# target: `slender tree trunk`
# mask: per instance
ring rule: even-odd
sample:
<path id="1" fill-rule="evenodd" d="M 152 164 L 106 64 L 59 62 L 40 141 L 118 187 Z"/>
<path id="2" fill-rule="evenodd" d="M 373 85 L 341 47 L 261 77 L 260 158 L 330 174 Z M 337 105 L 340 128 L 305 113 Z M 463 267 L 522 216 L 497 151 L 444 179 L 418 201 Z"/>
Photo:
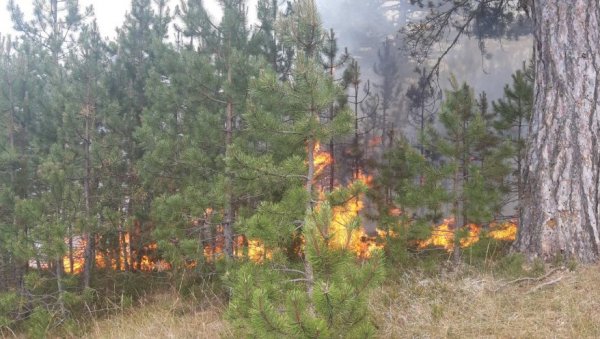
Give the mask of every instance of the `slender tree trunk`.
<path id="1" fill-rule="evenodd" d="M 355 115 L 354 124 L 354 141 L 353 139 L 354 147 L 354 177 L 356 180 L 359 176 L 360 158 L 361 155 L 359 149 L 359 132 L 358 107 L 359 103 L 358 98 L 359 86 L 358 79 L 354 85 L 354 111 Z M 358 75 L 355 76 L 358 78 Z"/>
<path id="2" fill-rule="evenodd" d="M 308 198 L 306 208 L 306 216 L 308 216 L 312 213 L 313 209 L 313 202 L 312 198 L 313 194 L 313 184 L 315 172 L 314 159 L 314 150 L 316 142 L 312 137 L 307 143 L 307 154 L 308 170 L 305 188 L 307 193 Z M 312 265 L 305 255 L 304 261 L 305 277 L 307 281 L 307 293 L 312 300 L 313 291 L 314 279 L 314 274 Z"/>
<path id="3" fill-rule="evenodd" d="M 70 274 L 74 274 L 74 262 L 73 243 L 73 228 L 71 222 L 69 225 L 69 233 L 68 248 L 69 268 L 69 272 Z"/>
<path id="4" fill-rule="evenodd" d="M 424 143 L 423 138 L 425 127 L 425 106 L 424 89 L 422 86 L 421 90 L 420 107 L 420 125 L 419 148 L 421 156 L 424 156 Z"/>
<path id="5" fill-rule="evenodd" d="M 92 174 L 90 149 L 91 145 L 91 139 L 92 117 L 94 113 L 94 105 L 91 99 L 91 91 L 88 83 L 85 108 L 82 110 L 84 121 L 84 138 L 83 142 L 84 150 L 84 181 L 83 179 L 86 224 L 90 227 L 91 223 L 90 216 L 91 218 L 91 185 L 90 183 Z M 84 260 L 83 284 L 84 288 L 89 288 L 91 278 L 92 270 L 95 265 L 95 256 L 94 254 L 96 238 L 95 240 L 95 234 L 88 229 L 84 235 L 86 242 Z"/>
<path id="6" fill-rule="evenodd" d="M 531 258 L 549 259 L 558 255 L 576 258 L 585 263 L 598 260 L 600 241 L 599 229 L 600 175 L 600 6 L 599 1 L 581 0 L 535 0 L 533 9 L 536 71 L 534 107 L 524 173 L 525 190 L 520 229 L 516 248 Z"/>
<path id="7" fill-rule="evenodd" d="M 122 252 L 123 260 L 122 259 L 123 264 L 122 269 L 125 271 L 130 271 L 129 258 L 130 257 L 128 254 L 130 249 L 128 245 L 131 241 L 131 234 L 127 234 L 129 239 L 127 239 L 125 230 L 124 232 L 122 229 L 119 233 L 120 239 L 119 252 Z M 120 266 L 120 262 L 119 260 L 119 264 Z"/>
<path id="8" fill-rule="evenodd" d="M 65 316 L 66 312 L 63 299 L 64 289 L 62 280 L 63 278 L 63 273 L 64 271 L 62 258 L 59 255 L 56 260 L 56 265 L 55 270 L 57 282 L 58 298 L 57 300 L 59 305 L 60 309 L 61 316 Z"/>
<path id="9" fill-rule="evenodd" d="M 516 158 L 517 166 L 517 214 L 519 217 L 522 213 L 523 193 L 523 158 L 522 141 L 523 139 L 522 134 L 523 122 L 523 118 L 520 116 L 518 120 L 517 149 L 517 160 Z M 520 98 L 519 100 L 519 112 L 522 113 Z"/>
<path id="10" fill-rule="evenodd" d="M 329 181 L 329 190 L 331 193 L 334 189 L 335 181 L 335 150 L 334 137 L 330 137 L 329 148 L 330 155 L 332 160 L 329 166 L 330 176 Z M 329 60 L 329 75 L 333 81 L 334 80 L 335 66 L 335 61 L 333 53 Z M 335 117 L 335 108 L 333 102 L 330 107 L 329 117 L 331 122 Z M 331 36 L 333 36 L 333 30 L 331 30 Z M 333 45 L 333 39 L 330 45 Z M 333 46 L 330 47 L 333 49 Z"/>
<path id="11" fill-rule="evenodd" d="M 464 175 L 463 164 L 457 166 L 454 175 L 454 185 L 453 189 L 455 196 L 453 203 L 454 216 L 454 222 L 453 231 L 454 235 L 453 242 L 454 240 L 452 255 L 452 260 L 455 265 L 459 264 L 461 256 L 460 239 L 459 232 L 465 224 L 464 201 Z M 461 147 L 458 144 L 457 147 Z"/>
<path id="12" fill-rule="evenodd" d="M 224 250 L 227 257 L 230 258 L 233 256 L 233 222 L 234 218 L 233 205 L 233 185 L 231 175 L 231 169 L 228 161 L 226 172 L 226 193 L 225 214 L 225 218 L 223 226 L 224 242 Z M 227 113 L 226 122 L 226 157 L 229 158 L 231 150 L 233 138 L 233 124 L 234 120 L 233 101 L 231 93 L 229 93 L 227 97 L 227 105 L 226 109 Z M 227 75 L 227 83 L 229 87 L 228 91 L 231 91 L 233 86 L 233 80 L 231 54 L 231 34 L 230 32 L 229 41 L 229 55 Z"/>

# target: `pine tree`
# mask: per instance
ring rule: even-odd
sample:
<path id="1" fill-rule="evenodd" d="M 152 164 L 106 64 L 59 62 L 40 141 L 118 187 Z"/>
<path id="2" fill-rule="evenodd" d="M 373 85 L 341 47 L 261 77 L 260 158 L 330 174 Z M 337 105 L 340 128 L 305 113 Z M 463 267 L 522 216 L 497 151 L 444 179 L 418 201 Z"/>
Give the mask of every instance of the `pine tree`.
<path id="1" fill-rule="evenodd" d="M 360 169 L 364 167 L 363 164 L 364 156 L 363 141 L 368 138 L 365 137 L 365 132 L 361 130 L 361 122 L 365 117 L 360 115 L 360 105 L 365 102 L 369 96 L 370 86 L 368 81 L 364 88 L 364 94 L 360 94 L 362 81 L 360 67 L 357 60 L 352 60 L 344 72 L 344 85 L 348 87 L 350 92 L 348 103 L 353 106 L 354 116 L 354 136 L 352 140 L 351 157 L 353 162 L 352 167 L 353 178 L 359 178 Z"/>
<path id="2" fill-rule="evenodd" d="M 226 162 L 231 156 L 233 142 L 234 126 L 237 116 L 236 110 L 243 110 L 243 104 L 247 87 L 247 63 L 244 59 L 244 52 L 247 59 L 247 44 L 248 34 L 246 26 L 245 0 L 221 0 L 224 12 L 219 31 L 221 35 L 222 43 L 219 61 L 220 68 L 226 76 L 224 90 L 226 106 L 225 133 L 225 152 Z M 225 172 L 225 207 L 223 224 L 224 246 L 224 252 L 229 257 L 233 256 L 234 231 L 233 226 L 235 218 L 233 185 L 231 168 L 228 163 Z"/>
<path id="3" fill-rule="evenodd" d="M 261 337 L 285 336 L 294 337 L 332 336 L 342 330 L 350 335 L 363 336 L 373 335 L 373 327 L 366 316 L 365 301 L 367 291 L 381 281 L 383 269 L 381 257 L 376 256 L 359 267 L 348 245 L 333 245 L 332 207 L 363 194 L 367 188 L 360 182 L 348 189 L 339 190 L 319 199 L 315 180 L 320 176 L 314 164 L 317 143 L 351 130 L 351 115 L 347 109 L 339 111 L 333 119 L 321 117 L 342 94 L 342 88 L 324 71 L 318 56 L 322 39 L 319 19 L 313 1 L 298 1 L 293 4 L 293 15 L 278 25 L 287 28 L 288 42 L 295 41 L 296 58 L 287 81 L 282 81 L 272 69 L 263 69 L 259 77 L 252 82 L 247 113 L 244 117 L 247 125 L 246 136 L 254 144 L 238 145 L 234 157 L 247 177 L 252 177 L 270 189 L 262 191 L 268 196 L 248 218 L 238 221 L 246 226 L 245 233 L 249 239 L 261 239 L 270 259 L 260 264 L 249 262 L 225 276 L 232 287 L 232 297 L 228 313 L 245 334 Z M 350 232 L 360 226 L 359 217 L 338 228 L 338 232 Z"/>
<path id="4" fill-rule="evenodd" d="M 146 88 L 149 104 L 143 113 L 141 126 L 136 129 L 135 138 L 145 153 L 137 165 L 144 188 L 152 195 L 151 219 L 156 223 L 152 236 L 158 243 L 160 253 L 178 273 L 194 261 L 197 267 L 202 268 L 204 248 L 215 242 L 214 225 L 223 219 L 217 211 L 224 206 L 223 188 L 221 175 L 224 169 L 222 144 L 223 132 L 213 126 L 222 124 L 221 104 L 204 95 L 206 88 L 218 82 L 214 66 L 208 57 L 191 50 L 176 51 L 169 48 L 163 55 L 150 73 Z"/>
<path id="5" fill-rule="evenodd" d="M 528 133 L 528 126 L 533 107 L 533 64 L 527 66 L 524 64 L 522 69 L 515 72 L 512 76 L 512 84 L 504 86 L 504 97 L 493 103 L 493 108 L 498 117 L 496 122 L 495 127 L 502 137 L 510 140 L 514 151 L 513 158 L 513 162 L 515 166 L 512 178 L 513 192 L 516 192 L 517 205 L 520 208 L 523 197 L 523 184 L 522 180 L 525 155 L 525 143 Z"/>
<path id="6" fill-rule="evenodd" d="M 82 225 L 80 232 L 85 244 L 82 278 L 84 288 L 89 288 L 93 269 L 96 265 L 95 256 L 99 219 L 101 208 L 97 203 L 98 187 L 100 180 L 97 173 L 101 158 L 96 141 L 100 137 L 97 122 L 102 120 L 105 112 L 110 106 L 103 83 L 106 77 L 103 72 L 108 64 L 107 50 L 96 23 L 83 25 L 79 38 L 77 49 L 73 50 L 66 63 L 70 85 L 66 90 L 65 96 L 67 100 L 64 117 L 64 128 L 61 132 L 62 139 L 74 152 L 74 170 L 79 174 L 74 177 L 81 179 L 71 183 L 82 191 L 83 199 L 82 204 L 76 207 L 78 211 L 73 222 Z M 73 261 L 73 227 L 69 226 L 69 234 L 69 269 L 70 273 L 74 273 Z"/>
<path id="7" fill-rule="evenodd" d="M 347 49 L 340 55 L 338 56 L 339 49 L 338 51 L 337 39 L 334 30 L 330 28 L 330 31 L 326 34 L 323 46 L 323 65 L 332 79 L 335 79 L 336 75 L 336 70 L 344 65 L 350 59 Z M 336 151 L 334 138 L 331 138 L 329 142 L 329 153 L 332 159 L 329 168 L 329 190 L 330 192 L 334 190 L 336 175 L 335 169 L 337 165 L 336 160 Z M 344 107 L 347 103 L 347 96 L 341 96 L 334 104 L 333 102 L 329 110 L 327 119 L 333 121 L 338 111 Z"/>
<path id="8" fill-rule="evenodd" d="M 68 51 L 75 46 L 77 37 L 83 23 L 93 12 L 91 6 L 82 14 L 77 3 L 67 1 L 52 0 L 48 1 L 35 1 L 34 6 L 34 19 L 26 21 L 18 5 L 11 0 L 8 7 L 11 13 L 15 29 L 21 33 L 25 46 L 31 46 L 37 61 L 33 68 L 39 76 L 33 80 L 41 90 L 25 94 L 26 114 L 31 116 L 34 123 L 28 129 L 28 146 L 35 151 L 28 155 L 28 160 L 35 175 L 30 178 L 35 184 L 30 186 L 32 190 L 22 197 L 15 209 L 15 220 L 21 220 L 31 250 L 39 268 L 41 262 L 47 263 L 49 271 L 54 274 L 58 295 L 57 302 L 61 316 L 65 314 L 64 304 L 62 299 L 64 294 L 63 279 L 64 268 L 62 259 L 65 252 L 64 240 L 69 236 L 68 229 L 72 228 L 75 221 L 78 188 L 67 179 L 75 177 L 74 153 L 70 141 L 65 139 L 62 134 L 65 129 L 65 91 L 67 80 L 67 74 L 62 64 Z"/>
<path id="9" fill-rule="evenodd" d="M 471 223 L 483 223 L 492 221 L 501 208 L 504 191 L 502 184 L 504 177 L 508 174 L 509 166 L 506 159 L 510 154 L 505 145 L 496 141 L 490 121 L 486 117 L 486 102 L 484 98 L 478 102 L 474 97 L 473 90 L 466 84 L 459 86 L 456 80 L 453 76 L 450 80 L 451 90 L 446 92 L 446 98 L 442 105 L 442 110 L 439 116 L 444 129 L 442 133 L 429 129 L 429 146 L 441 154 L 445 162 L 444 166 L 448 167 L 453 173 L 447 178 L 451 184 L 448 190 L 454 216 L 454 245 L 453 250 L 455 263 L 460 259 L 460 242 L 464 235 L 465 227 Z"/>
<path id="10" fill-rule="evenodd" d="M 15 209 L 19 199 L 26 198 L 30 190 L 27 184 L 29 175 L 27 168 L 27 161 L 25 156 L 27 140 L 24 140 L 26 125 L 23 102 L 23 90 L 27 88 L 25 82 L 27 72 L 26 53 L 21 46 L 13 42 L 10 37 L 2 36 L 0 40 L 0 76 L 2 80 L 0 87 L 0 131 L 0 192 L 0 259 L 2 263 L 0 267 L 2 278 L 0 278 L 0 292 L 10 288 L 22 287 L 22 279 L 27 267 L 27 258 L 19 249 L 25 247 L 24 237 L 26 230 L 19 227 L 15 219 Z"/>
<path id="11" fill-rule="evenodd" d="M 415 71 L 417 78 L 416 84 L 412 84 L 406 91 L 406 96 L 408 100 L 408 112 L 409 122 L 418 128 L 419 133 L 418 138 L 419 139 L 418 146 L 421 155 L 431 157 L 430 151 L 425 149 L 423 142 L 423 138 L 427 128 L 435 121 L 436 104 L 437 94 L 441 94 L 433 87 L 428 78 L 428 72 L 426 68 L 417 67 Z"/>
<path id="12" fill-rule="evenodd" d="M 383 280 L 384 273 L 382 257 L 376 253 L 373 257 L 359 265 L 348 246 L 333 245 L 332 206 L 367 189 L 363 184 L 358 184 L 348 189 L 336 190 L 317 208 L 311 214 L 307 214 L 303 225 L 305 259 L 310 261 L 315 269 L 309 278 L 305 271 L 296 269 L 292 266 L 284 266 L 276 260 L 267 264 L 259 265 L 251 263 L 243 265 L 231 276 L 227 277 L 233 287 L 233 294 L 228 311 L 228 315 L 243 335 L 268 338 L 280 336 L 296 338 L 311 338 L 315 337 L 332 338 L 343 334 L 348 337 L 374 337 L 375 329 L 368 315 L 367 302 L 369 291 Z M 358 217 L 335 229 L 342 232 L 350 232 L 361 224 Z M 314 290 L 308 295 L 303 286 L 307 279 L 313 279 Z"/>
<path id="13" fill-rule="evenodd" d="M 284 13 L 280 11 L 280 6 L 277 0 L 259 0 L 257 3 L 257 15 L 258 23 L 255 30 L 252 33 L 249 43 L 249 50 L 252 55 L 262 55 L 270 66 L 284 79 L 288 76 L 294 54 L 293 48 L 285 43 L 277 34 L 276 30 L 277 20 L 286 17 L 290 13 Z"/>
<path id="14" fill-rule="evenodd" d="M 400 68 L 398 64 L 398 54 L 394 52 L 397 48 L 392 39 L 387 38 L 382 44 L 377 53 L 377 61 L 373 67 L 373 71 L 380 79 L 379 83 L 374 83 L 373 87 L 378 93 L 380 100 L 381 119 L 380 123 L 381 135 L 381 148 L 384 153 L 387 145 L 390 145 L 393 138 L 394 128 L 393 104 L 397 99 L 400 89 L 399 83 L 400 73 Z"/>
<path id="15" fill-rule="evenodd" d="M 113 100 L 114 110 L 104 118 L 102 124 L 105 135 L 102 142 L 105 148 L 105 162 L 102 169 L 106 176 L 102 190 L 112 191 L 112 195 L 104 201 L 105 213 L 121 239 L 119 243 L 128 248 L 123 248 L 119 253 L 130 254 L 124 264 L 126 270 L 140 269 L 143 249 L 150 241 L 151 225 L 148 221 L 152 197 L 151 192 L 146 191 L 140 179 L 139 167 L 144 151 L 135 138 L 135 131 L 141 125 L 143 113 L 150 103 L 146 90 L 151 71 L 155 65 L 163 56 L 167 47 L 165 42 L 171 17 L 170 11 L 165 0 L 134 0 L 122 26 L 118 31 L 117 42 L 109 46 L 113 62 L 107 85 L 108 95 Z M 124 240 L 129 233 L 129 242 Z"/>

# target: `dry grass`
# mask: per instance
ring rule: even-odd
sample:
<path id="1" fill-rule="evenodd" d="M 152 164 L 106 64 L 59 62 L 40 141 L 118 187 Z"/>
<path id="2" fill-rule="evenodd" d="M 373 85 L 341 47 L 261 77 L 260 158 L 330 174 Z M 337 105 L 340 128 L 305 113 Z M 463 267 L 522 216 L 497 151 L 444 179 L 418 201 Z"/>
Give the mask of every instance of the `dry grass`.
<path id="1" fill-rule="evenodd" d="M 380 336 L 384 338 L 406 338 L 410 337 L 439 338 L 581 338 L 600 337 L 600 266 L 587 266 L 571 272 L 565 269 L 558 270 L 543 279 L 513 282 L 478 273 L 453 273 L 434 278 L 415 273 L 408 273 L 394 283 L 388 284 L 374 292 L 370 307 L 378 324 Z"/>
<path id="2" fill-rule="evenodd" d="M 231 335 L 228 325 L 223 319 L 222 314 L 225 307 L 216 297 L 210 302 L 204 301 L 200 303 L 190 299 L 185 300 L 175 293 L 162 293 L 143 300 L 139 307 L 133 307 L 121 314 L 117 314 L 104 319 L 94 321 L 85 337 L 90 338 L 206 338 L 217 338 Z"/>
<path id="3" fill-rule="evenodd" d="M 375 291 L 369 305 L 379 328 L 379 336 L 383 338 L 579 338 L 600 337 L 600 266 L 586 266 L 571 272 L 565 269 L 557 270 L 539 280 L 530 279 L 516 282 L 468 270 L 434 276 L 408 271 Z M 177 294 L 163 293 L 144 300 L 142 305 L 93 323 L 85 337 L 92 338 L 207 338 L 234 337 L 231 329 L 222 317 L 225 306 L 216 298 L 212 303 L 178 299 Z"/>

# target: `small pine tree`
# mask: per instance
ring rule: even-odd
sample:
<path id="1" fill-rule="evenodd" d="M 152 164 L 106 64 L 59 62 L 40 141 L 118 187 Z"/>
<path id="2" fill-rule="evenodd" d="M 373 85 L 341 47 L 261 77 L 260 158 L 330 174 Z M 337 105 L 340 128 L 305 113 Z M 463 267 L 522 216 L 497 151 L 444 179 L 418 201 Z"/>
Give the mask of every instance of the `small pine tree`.
<path id="1" fill-rule="evenodd" d="M 373 326 L 368 319 L 365 303 L 368 291 L 382 280 L 383 272 L 381 256 L 377 256 L 359 266 L 348 246 L 332 246 L 332 207 L 364 193 L 366 187 L 359 183 L 346 190 L 341 190 L 325 197 L 326 202 L 321 203 L 315 182 L 318 175 L 314 162 L 318 142 L 349 132 L 351 125 L 351 115 L 347 109 L 340 110 L 333 119 L 321 119 L 321 114 L 327 111 L 343 92 L 330 76 L 324 72 L 319 56 L 322 40 L 320 20 L 313 0 L 294 1 L 293 15 L 280 24 L 290 34 L 287 38 L 297 52 L 295 61 L 287 81 L 282 81 L 274 71 L 265 68 L 251 86 L 246 123 L 245 140 L 253 142 L 239 145 L 231 159 L 240 164 L 237 174 L 244 177 L 253 177 L 267 187 L 259 190 L 266 197 L 253 214 L 238 221 L 249 238 L 260 239 L 270 254 L 270 259 L 262 264 L 249 262 L 225 276 L 232 289 L 232 294 L 228 315 L 243 334 L 258 337 L 330 337 L 344 333 L 350 336 L 367 337 L 373 335 Z M 349 233 L 360 225 L 357 217 L 340 228 Z"/>
<path id="2" fill-rule="evenodd" d="M 486 112 L 487 103 L 484 98 L 478 102 L 475 98 L 472 89 L 466 84 L 459 86 L 455 78 L 450 77 L 451 90 L 446 92 L 446 98 L 442 105 L 442 110 L 439 117 L 444 129 L 442 133 L 430 129 L 428 137 L 429 146 L 441 154 L 446 166 L 452 169 L 452 174 L 446 178 L 449 182 L 448 191 L 455 220 L 454 225 L 455 234 L 453 251 L 455 263 L 460 259 L 460 251 L 461 231 L 470 223 L 482 223 L 492 221 L 501 208 L 504 194 L 503 180 L 508 173 L 510 168 L 507 162 L 507 158 L 510 154 L 509 149 L 494 134 Z"/>
<path id="3" fill-rule="evenodd" d="M 430 150 L 426 150 L 422 140 L 428 127 L 434 122 L 436 109 L 436 98 L 437 94 L 441 94 L 434 87 L 429 80 L 429 73 L 426 68 L 417 67 L 415 71 L 417 78 L 416 84 L 412 84 L 406 91 L 406 96 L 408 100 L 408 117 L 411 124 L 418 128 L 419 134 L 419 140 L 418 147 L 421 155 L 431 158 L 432 155 Z"/>
<path id="4" fill-rule="evenodd" d="M 304 223 L 304 242 L 305 260 L 309 260 L 313 268 L 311 280 L 314 287 L 311 295 L 307 294 L 304 284 L 308 278 L 304 271 L 298 269 L 296 265 L 286 265 L 276 259 L 261 265 L 247 263 L 226 279 L 232 286 L 233 293 L 228 312 L 228 316 L 239 331 L 246 335 L 264 338 L 284 337 L 297 338 L 331 338 L 340 336 L 365 338 L 375 336 L 375 327 L 368 315 L 367 299 L 371 290 L 383 281 L 384 273 L 383 259 L 381 253 L 376 253 L 368 260 L 358 264 L 356 258 L 347 246 L 337 246 L 332 243 L 332 206 L 344 200 L 362 193 L 367 188 L 359 182 L 350 188 L 335 191 L 320 205 L 311 214 L 307 214 Z M 361 225 L 358 217 L 335 230 L 349 233 Z"/>
<path id="5" fill-rule="evenodd" d="M 504 86 L 504 97 L 493 103 L 493 108 L 497 116 L 497 119 L 494 126 L 500 135 L 502 137 L 509 140 L 512 145 L 514 152 L 512 156 L 514 167 L 511 183 L 513 187 L 512 191 L 516 192 L 517 200 L 517 205 L 520 206 L 523 196 L 523 189 L 522 174 L 525 156 L 525 142 L 528 132 L 528 126 L 533 108 L 533 66 L 530 62 L 529 66 L 524 64 L 521 70 L 517 70 L 512 76 L 512 84 Z"/>

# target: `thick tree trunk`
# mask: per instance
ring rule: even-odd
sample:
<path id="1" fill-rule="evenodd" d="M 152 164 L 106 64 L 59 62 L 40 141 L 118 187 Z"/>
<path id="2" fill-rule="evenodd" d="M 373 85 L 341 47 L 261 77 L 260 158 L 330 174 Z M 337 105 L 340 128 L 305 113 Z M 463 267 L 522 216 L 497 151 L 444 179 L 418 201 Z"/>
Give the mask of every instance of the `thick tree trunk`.
<path id="1" fill-rule="evenodd" d="M 558 255 L 575 258 L 584 262 L 594 261 L 598 258 L 600 241 L 599 230 L 600 128 L 600 26 L 600 2 L 587 0 L 536 0 L 534 5 L 536 74 L 534 107 L 525 167 L 524 201 L 518 238 L 517 249 L 532 258 L 550 259 Z"/>

